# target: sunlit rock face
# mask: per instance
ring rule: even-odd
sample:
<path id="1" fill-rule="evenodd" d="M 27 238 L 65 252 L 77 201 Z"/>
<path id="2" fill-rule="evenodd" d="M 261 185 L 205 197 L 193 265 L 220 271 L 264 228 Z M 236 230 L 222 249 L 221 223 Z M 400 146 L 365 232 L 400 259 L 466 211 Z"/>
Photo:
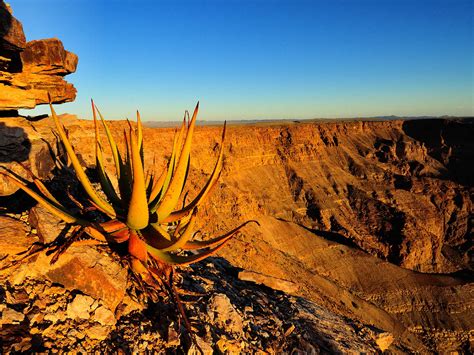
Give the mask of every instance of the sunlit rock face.
<path id="1" fill-rule="evenodd" d="M 352 320 L 376 327 L 382 346 L 401 351 L 430 351 L 445 352 L 469 346 L 469 335 L 473 330 L 472 294 L 474 290 L 472 281 L 473 255 L 472 223 L 473 131 L 473 120 L 443 120 L 323 122 L 228 125 L 223 173 L 207 203 L 200 208 L 197 229 L 203 230 L 203 237 L 217 235 L 248 219 L 258 219 L 260 227 L 249 225 L 218 254 L 246 272 L 239 273 L 241 278 L 300 296 Z M 196 128 L 190 166 L 187 202 L 191 201 L 208 179 L 219 150 L 221 126 L 205 126 Z M 2 143 L 7 151 L 12 144 L 26 146 L 22 142 L 30 141 L 28 160 L 31 166 L 39 166 L 34 162 L 48 162 L 47 150 L 40 147 L 44 138 L 54 149 L 53 123 L 51 117 L 35 122 L 15 120 L 15 128 L 5 118 L 3 127 L 9 138 Z M 144 128 L 145 168 L 160 174 L 170 154 L 175 128 Z M 65 124 L 80 160 L 88 167 L 95 166 L 94 131 L 93 122 L 62 114 L 59 119 Z M 110 121 L 110 127 L 120 146 L 124 150 L 123 131 L 129 127 L 127 121 Z M 106 158 L 106 167 L 113 181 L 114 162 Z M 45 227 L 39 218 L 34 227 L 43 234 Z M 101 132 L 102 142 L 106 142 L 105 134 Z M 22 169 L 12 162 L 11 167 Z"/>
<path id="2" fill-rule="evenodd" d="M 432 273 L 448 273 L 472 268 L 472 250 L 471 225 L 473 168 L 469 163 L 473 158 L 474 147 L 471 138 L 474 126 L 471 120 L 400 120 L 375 122 L 350 122 L 230 126 L 227 132 L 225 162 L 220 184 L 212 194 L 213 208 L 206 212 L 206 219 L 218 228 L 232 227 L 228 222 L 270 216 L 297 223 L 311 230 L 330 231 L 334 240 L 344 240 L 351 245 L 391 263 L 411 270 Z M 221 127 L 199 127 L 196 132 L 190 171 L 189 198 L 195 194 L 213 168 Z M 25 150 L 29 141 L 31 152 L 42 152 L 44 160 L 49 157 L 47 149 L 39 145 L 46 140 L 54 147 L 53 124 L 50 118 L 35 122 L 16 120 L 13 128 L 7 119 L 3 119 L 5 147 L 15 144 Z M 146 167 L 160 172 L 169 156 L 175 130 L 171 128 L 154 129 L 146 128 L 144 132 Z M 78 119 L 71 115 L 62 115 L 61 119 L 68 129 L 73 144 L 84 164 L 95 166 L 93 122 Z M 110 125 L 119 142 L 127 123 L 123 121 L 112 121 Z M 106 166 L 113 171 L 113 160 L 106 161 Z M 9 160 L 6 152 L 3 161 Z"/>
<path id="3" fill-rule="evenodd" d="M 53 103 L 61 103 L 73 101 L 76 96 L 76 90 L 73 85 L 64 80 L 65 75 L 75 72 L 78 61 L 77 55 L 65 50 L 61 41 L 55 38 L 30 41 L 26 42 L 25 36 L 22 25 L 12 14 L 10 7 L 1 0 L 0 5 L 0 111 L 14 111 L 20 109 L 33 109 L 36 105 L 48 103 L 48 92 Z"/>

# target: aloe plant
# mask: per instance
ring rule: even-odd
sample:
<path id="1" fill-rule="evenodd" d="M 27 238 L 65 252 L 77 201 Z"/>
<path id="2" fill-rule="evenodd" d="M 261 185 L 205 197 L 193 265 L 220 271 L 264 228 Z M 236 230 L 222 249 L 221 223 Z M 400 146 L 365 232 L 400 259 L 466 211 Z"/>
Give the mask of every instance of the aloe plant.
<path id="1" fill-rule="evenodd" d="M 207 183 L 191 202 L 178 208 L 179 202 L 186 182 L 190 165 L 190 155 L 192 140 L 199 108 L 198 103 L 190 120 L 186 112 L 180 129 L 176 131 L 171 154 L 166 167 L 160 174 L 145 174 L 144 163 L 144 148 L 142 123 L 138 111 L 136 130 L 129 122 L 129 129 L 124 131 L 125 152 L 121 153 L 107 123 L 92 100 L 92 107 L 95 131 L 96 170 L 99 178 L 102 192 L 96 191 L 80 163 L 64 127 L 50 104 L 51 112 L 59 138 L 68 155 L 68 165 L 72 166 L 78 179 L 86 193 L 89 203 L 108 218 L 106 222 L 100 222 L 88 220 L 71 212 L 53 196 L 43 183 L 38 178 L 32 177 L 38 191 L 31 189 L 18 178 L 10 174 L 6 174 L 11 181 L 49 211 L 67 223 L 77 225 L 76 229 L 101 242 L 116 243 L 127 243 L 131 269 L 148 284 L 161 285 L 164 279 L 172 273 L 174 266 L 190 264 L 206 258 L 219 250 L 243 227 L 251 221 L 247 221 L 221 236 L 204 241 L 193 241 L 192 238 L 198 210 L 217 182 L 222 170 L 226 125 L 224 125 L 217 161 Z M 104 165 L 104 156 L 102 143 L 99 134 L 99 118 L 105 132 L 111 152 L 119 188 L 115 188 Z"/>

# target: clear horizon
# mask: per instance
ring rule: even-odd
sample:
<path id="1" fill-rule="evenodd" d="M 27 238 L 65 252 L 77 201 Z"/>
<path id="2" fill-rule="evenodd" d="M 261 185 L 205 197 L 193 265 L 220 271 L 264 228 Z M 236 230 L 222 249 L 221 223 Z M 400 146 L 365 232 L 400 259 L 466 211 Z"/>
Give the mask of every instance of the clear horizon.
<path id="1" fill-rule="evenodd" d="M 80 57 L 77 72 L 66 77 L 79 90 L 75 102 L 56 106 L 58 113 L 71 113 L 83 118 L 91 118 L 90 97 L 94 100 L 108 119 L 134 118 L 137 108 L 145 121 L 175 121 L 180 119 L 185 109 L 192 110 L 197 100 L 201 101 L 200 120 L 298 119 L 388 116 L 474 116 L 474 63 L 473 2 L 462 0 L 409 1 L 405 0 L 265 1 L 160 1 L 10 0 L 14 15 L 22 22 L 27 40 L 58 37 L 66 48 Z M 21 110 L 30 115 L 49 113 L 45 105 L 33 110 Z"/>

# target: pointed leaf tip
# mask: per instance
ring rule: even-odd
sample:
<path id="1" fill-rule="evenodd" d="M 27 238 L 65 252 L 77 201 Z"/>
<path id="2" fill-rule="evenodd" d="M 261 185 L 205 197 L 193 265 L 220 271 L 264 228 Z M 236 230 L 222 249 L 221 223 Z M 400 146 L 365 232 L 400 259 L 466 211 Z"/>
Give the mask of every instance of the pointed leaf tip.
<path id="1" fill-rule="evenodd" d="M 144 229 L 148 224 L 149 220 L 148 199 L 147 201 L 145 179 L 143 165 L 140 154 L 136 135 L 130 127 L 130 150 L 132 165 L 133 182 L 132 186 L 131 199 L 130 199 L 127 217 L 127 225 L 133 229 Z"/>

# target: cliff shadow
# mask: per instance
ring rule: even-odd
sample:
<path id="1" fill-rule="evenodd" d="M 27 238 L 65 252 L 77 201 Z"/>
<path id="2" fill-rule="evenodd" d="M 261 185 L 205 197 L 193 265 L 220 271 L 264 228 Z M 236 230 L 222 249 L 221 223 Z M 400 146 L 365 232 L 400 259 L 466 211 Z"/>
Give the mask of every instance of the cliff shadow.
<path id="1" fill-rule="evenodd" d="M 11 127 L 6 125 L 2 122 L 0 122 L 0 163 L 8 163 L 17 161 L 22 162 L 28 160 L 31 149 L 31 142 L 23 128 L 19 127 Z"/>
<path id="2" fill-rule="evenodd" d="M 422 142 L 427 149 L 429 156 L 439 161 L 446 167 L 447 171 L 440 178 L 453 181 L 468 186 L 474 186 L 474 166 L 472 163 L 474 160 L 474 118 L 464 118 L 462 119 L 436 119 L 408 120 L 403 123 L 402 129 L 408 136 L 418 141 Z"/>
<path id="3" fill-rule="evenodd" d="M 28 161 L 31 151 L 31 142 L 23 128 L 19 127 L 11 127 L 0 121 L 0 172 L 8 172 L 8 169 L 11 168 L 13 162 L 23 162 Z M 27 196 L 22 192 L 17 192 L 11 195 L 4 196 L 0 196 L 0 212 L 4 212 L 19 213 L 26 210 L 34 205 L 34 201 Z M 0 190 L 3 190 L 6 186 L 7 182 L 5 177 L 0 176 Z"/>
<path id="4" fill-rule="evenodd" d="M 16 20 L 14 18 L 10 12 L 8 7 L 2 0 L 0 3 L 0 56 L 3 60 L 0 60 L 0 70 L 4 70 L 8 72 L 13 73 L 21 72 L 23 67 L 19 49 L 15 45 L 10 43 L 10 42 L 4 38 L 12 34 L 10 32 L 13 26 L 13 36 L 18 33 L 18 21 Z M 16 21 L 16 25 L 16 27 L 14 23 Z"/>
<path id="5" fill-rule="evenodd" d="M 215 344 L 223 337 L 228 336 L 229 332 L 223 324 L 234 325 L 234 314 L 245 322 L 251 320 L 248 326 L 243 326 L 246 339 L 258 340 L 261 348 L 275 348 L 277 353 L 289 353 L 296 349 L 304 348 L 303 335 L 325 353 L 338 353 L 332 342 L 318 322 L 323 309 L 304 299 L 259 284 L 239 279 L 239 272 L 243 270 L 233 265 L 227 260 L 221 257 L 214 256 L 190 265 L 181 275 L 183 280 L 179 284 L 183 305 L 196 335 Z M 170 327 L 175 327 L 178 320 L 178 314 L 174 304 L 148 301 L 146 308 L 141 312 L 134 312 L 119 319 L 116 329 L 110 334 L 109 339 L 114 339 L 113 350 L 132 354 L 134 345 L 121 329 L 121 324 L 143 324 L 144 330 L 152 329 L 158 332 L 163 339 L 168 338 Z M 220 305 L 228 303 L 231 307 L 225 314 L 216 312 L 214 306 L 216 299 Z M 181 346 L 185 349 L 191 345 L 189 336 L 181 336 Z M 316 309 L 320 311 L 310 316 L 302 316 L 302 312 Z M 180 330 L 185 333 L 184 326 L 181 321 Z M 292 327 L 292 332 L 284 333 Z"/>

